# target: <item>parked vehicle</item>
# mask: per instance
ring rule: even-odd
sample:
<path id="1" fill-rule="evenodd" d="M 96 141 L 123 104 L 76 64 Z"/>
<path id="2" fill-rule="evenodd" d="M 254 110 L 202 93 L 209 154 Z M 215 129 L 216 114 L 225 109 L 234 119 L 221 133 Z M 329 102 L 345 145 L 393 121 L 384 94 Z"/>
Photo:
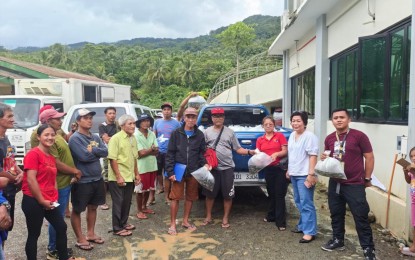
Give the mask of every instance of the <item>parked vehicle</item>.
<path id="1" fill-rule="evenodd" d="M 93 120 L 93 126 L 91 132 L 95 134 L 98 134 L 99 125 L 105 121 L 105 115 L 104 110 L 108 107 L 115 107 L 116 111 L 117 119 L 122 115 L 127 114 L 132 115 L 136 120 L 141 114 L 145 113 L 151 115 L 151 108 L 142 105 L 131 103 L 122 103 L 108 102 L 106 103 L 92 103 L 76 105 L 72 106 L 68 111 L 62 125 L 62 129 L 66 132 L 71 131 L 71 124 L 76 121 L 77 111 L 82 108 L 85 108 L 96 113 Z"/>
<path id="2" fill-rule="evenodd" d="M 200 110 L 197 122 L 199 129 L 203 130 L 212 125 L 211 114 L 211 110 L 216 107 L 222 107 L 225 111 L 225 125 L 233 130 L 242 147 L 248 149 L 255 150 L 257 138 L 263 135 L 264 131 L 262 127 L 262 120 L 265 116 L 269 115 L 269 111 L 262 105 L 245 104 L 210 104 L 202 107 Z M 233 151 L 233 159 L 235 163 L 235 170 L 234 174 L 235 186 L 260 186 L 265 184 L 264 174 L 261 170 L 258 174 L 249 174 L 248 167 L 248 161 L 251 156 L 240 155 Z M 278 128 L 288 140 L 291 130 L 286 128 Z"/>

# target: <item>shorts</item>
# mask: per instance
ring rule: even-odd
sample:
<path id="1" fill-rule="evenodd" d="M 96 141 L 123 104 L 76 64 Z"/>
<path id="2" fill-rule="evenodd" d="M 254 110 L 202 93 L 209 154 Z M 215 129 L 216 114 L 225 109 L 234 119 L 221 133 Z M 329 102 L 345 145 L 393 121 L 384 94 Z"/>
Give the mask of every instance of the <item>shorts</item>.
<path id="1" fill-rule="evenodd" d="M 157 158 L 157 165 L 158 169 L 157 171 L 157 175 L 163 175 L 165 166 L 165 160 L 166 154 L 164 153 L 159 153 L 156 158 Z"/>
<path id="2" fill-rule="evenodd" d="M 199 185 L 195 178 L 192 176 L 187 176 L 180 182 L 175 181 L 171 183 L 171 189 L 169 195 L 169 199 L 174 200 L 182 200 L 187 199 L 185 200 L 193 201 L 198 200 L 198 185 Z"/>
<path id="3" fill-rule="evenodd" d="M 214 177 L 215 181 L 213 191 L 210 191 L 204 188 L 202 194 L 209 198 L 216 198 L 219 193 L 219 191 L 221 191 L 223 199 L 231 199 L 235 197 L 234 178 L 234 168 L 228 168 L 230 169 L 222 170 L 212 169 L 211 172 Z"/>
<path id="4" fill-rule="evenodd" d="M 87 183 L 73 183 L 71 191 L 71 199 L 73 211 L 79 214 L 84 211 L 88 205 L 93 205 L 97 206 L 105 203 L 105 197 L 104 182 L 102 178 L 100 180 Z"/>
<path id="5" fill-rule="evenodd" d="M 140 192 L 138 193 L 147 192 L 151 190 L 155 190 L 155 185 L 157 174 L 157 172 L 155 171 L 153 172 L 149 172 L 141 174 L 140 175 L 142 187 Z"/>

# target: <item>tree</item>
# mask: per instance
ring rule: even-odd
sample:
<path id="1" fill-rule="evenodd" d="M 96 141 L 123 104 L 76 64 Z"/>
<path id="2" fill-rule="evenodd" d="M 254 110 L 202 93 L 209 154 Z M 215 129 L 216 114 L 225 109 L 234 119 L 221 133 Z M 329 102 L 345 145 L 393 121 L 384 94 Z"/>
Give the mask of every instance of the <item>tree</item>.
<path id="1" fill-rule="evenodd" d="M 62 45 L 63 44 L 56 43 L 49 48 L 49 52 L 48 61 L 50 65 L 58 66 L 59 67 L 64 68 L 67 66 L 69 67 L 73 65 L 73 61 L 71 59 L 66 46 Z"/>
<path id="2" fill-rule="evenodd" d="M 178 76 L 183 84 L 187 87 L 192 83 L 194 82 L 195 71 L 194 67 L 194 63 L 189 58 L 185 58 L 180 60 L 180 65 L 177 70 L 177 72 Z"/>
<path id="3" fill-rule="evenodd" d="M 225 30 L 216 36 L 225 47 L 232 49 L 236 56 L 236 85 L 237 99 L 237 103 L 239 103 L 239 61 L 241 52 L 252 43 L 255 38 L 255 29 L 249 26 L 242 22 L 238 22 L 232 25 L 231 25 Z"/>
<path id="4" fill-rule="evenodd" d="M 165 80 L 168 70 L 168 68 L 165 63 L 165 62 L 162 58 L 158 57 L 151 63 L 150 67 L 147 72 L 147 78 L 152 82 L 156 81 L 158 84 L 158 88 L 160 88 L 162 80 Z"/>

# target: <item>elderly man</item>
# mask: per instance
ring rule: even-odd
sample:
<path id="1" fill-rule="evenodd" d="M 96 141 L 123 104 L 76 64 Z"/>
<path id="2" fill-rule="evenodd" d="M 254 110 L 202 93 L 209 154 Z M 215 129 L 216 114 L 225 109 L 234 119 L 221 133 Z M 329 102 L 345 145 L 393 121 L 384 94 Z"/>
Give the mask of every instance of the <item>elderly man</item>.
<path id="1" fill-rule="evenodd" d="M 119 124 L 121 127 L 121 131 L 111 137 L 111 139 L 108 144 L 108 157 L 110 164 L 108 175 L 109 185 L 109 189 L 112 199 L 112 224 L 114 234 L 122 237 L 129 236 L 132 234 L 131 230 L 135 229 L 134 225 L 127 223 L 131 205 L 132 195 L 134 188 L 134 183 L 138 184 L 140 178 L 137 166 L 138 151 L 136 141 L 133 135 L 135 131 L 135 119 L 130 115 L 122 115 L 118 120 Z"/>
<path id="2" fill-rule="evenodd" d="M 49 152 L 55 157 L 57 169 L 58 170 L 56 180 L 58 188 L 58 203 L 61 205 L 58 208 L 60 214 L 64 217 L 66 208 L 68 203 L 71 189 L 71 182 L 72 176 L 79 180 L 81 177 L 81 171 L 76 168 L 68 144 L 62 135 L 56 134 L 55 141 Z M 62 122 L 62 117 L 66 115 L 66 113 L 60 113 L 54 109 L 50 108 L 42 111 L 40 115 L 40 120 L 42 124 L 48 124 L 56 131 L 61 130 Z M 47 259 L 58 259 L 59 255 L 56 249 L 56 232 L 52 225 L 49 225 L 49 241 L 47 255 Z M 39 145 L 39 141 L 36 137 L 38 131 L 33 131 L 31 142 L 31 147 L 35 147 Z M 68 250 L 69 255 L 72 255 L 72 250 Z"/>
<path id="3" fill-rule="evenodd" d="M 196 127 L 197 111 L 193 108 L 187 108 L 184 112 L 184 125 L 173 132 L 168 145 L 168 151 L 166 155 L 166 171 L 172 184 L 169 196 L 171 200 L 170 209 L 170 227 L 168 231 L 169 235 L 177 235 L 176 226 L 176 220 L 179 204 L 179 200 L 185 200 L 183 219 L 182 226 L 183 227 L 191 231 L 196 230 L 196 228 L 193 224 L 189 223 L 189 217 L 193 202 L 198 199 L 198 183 L 191 173 L 203 166 L 208 167 L 204 156 L 205 148 L 205 139 L 203 133 Z M 176 163 L 182 164 L 186 166 L 183 178 L 181 181 L 177 181 L 179 176 L 176 177 L 175 167 Z"/>
<path id="4" fill-rule="evenodd" d="M 220 107 L 216 107 L 211 110 L 211 113 L 213 125 L 205 130 L 205 139 L 207 146 L 215 149 L 218 160 L 218 166 L 211 171 L 215 179 L 215 183 L 213 192 L 203 188 L 203 192 L 206 197 L 206 217 L 202 224 L 202 225 L 206 225 L 212 222 L 212 210 L 215 199 L 221 190 L 224 201 L 224 214 L 222 220 L 222 228 L 230 228 L 229 217 L 232 205 L 232 200 L 235 196 L 234 183 L 234 169 L 235 165 L 233 161 L 232 150 L 233 150 L 242 155 L 250 155 L 254 154 L 254 151 L 248 150 L 241 147 L 238 140 L 235 135 L 234 131 L 225 126 L 224 127 L 225 113 L 224 109 Z M 212 147 L 217 143 L 216 147 Z"/>
<path id="5" fill-rule="evenodd" d="M 94 248 L 89 242 L 99 244 L 105 243 L 102 238 L 95 234 L 95 225 L 97 214 L 97 206 L 104 204 L 105 198 L 104 183 L 101 172 L 100 158 L 107 157 L 108 153 L 107 148 L 99 137 L 91 133 L 90 130 L 92 127 L 93 117 L 96 113 L 83 108 L 78 110 L 78 114 L 76 118 L 78 129 L 71 137 L 69 141 L 69 145 L 76 167 L 82 172 L 82 176 L 79 181 L 72 186 L 71 195 L 71 200 L 73 208 L 71 216 L 71 223 L 77 238 L 76 246 L 83 250 L 90 250 Z M 87 236 L 83 235 L 81 227 L 81 213 L 87 209 Z"/>

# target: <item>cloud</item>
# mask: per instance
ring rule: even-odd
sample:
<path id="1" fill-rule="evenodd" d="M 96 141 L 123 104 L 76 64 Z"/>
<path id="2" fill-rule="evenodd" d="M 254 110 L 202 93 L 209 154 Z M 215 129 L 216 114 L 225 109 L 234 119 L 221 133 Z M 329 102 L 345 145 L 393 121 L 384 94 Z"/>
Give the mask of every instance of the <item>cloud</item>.
<path id="1" fill-rule="evenodd" d="M 97 43 L 102 42 L 110 42 L 141 37 L 159 37 L 164 38 L 193 37 L 206 34 L 211 30 L 234 23 L 254 14 L 275 15 L 282 15 L 282 1 L 276 0 L 156 0 L 149 1 L 139 0 L 49 0 L 26 1 L 2 0 L 2 21 L 0 25 L 0 46 L 11 48 L 22 46 L 48 46 L 57 42 L 65 44 L 86 41 Z"/>

